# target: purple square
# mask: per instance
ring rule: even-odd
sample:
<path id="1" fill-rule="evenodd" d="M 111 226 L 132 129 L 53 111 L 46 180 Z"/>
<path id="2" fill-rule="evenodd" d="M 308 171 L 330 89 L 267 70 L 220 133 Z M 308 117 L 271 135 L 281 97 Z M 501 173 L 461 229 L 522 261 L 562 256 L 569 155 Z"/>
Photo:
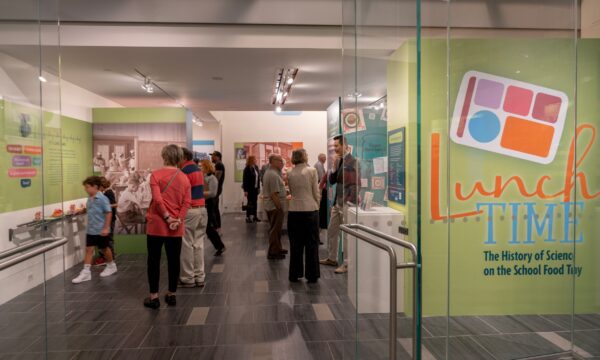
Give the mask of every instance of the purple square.
<path id="1" fill-rule="evenodd" d="M 475 97 L 475 103 L 480 106 L 482 106 L 493 109 L 498 109 L 500 106 L 504 89 L 504 85 L 498 82 L 484 79 L 479 79 L 477 87 Z"/>

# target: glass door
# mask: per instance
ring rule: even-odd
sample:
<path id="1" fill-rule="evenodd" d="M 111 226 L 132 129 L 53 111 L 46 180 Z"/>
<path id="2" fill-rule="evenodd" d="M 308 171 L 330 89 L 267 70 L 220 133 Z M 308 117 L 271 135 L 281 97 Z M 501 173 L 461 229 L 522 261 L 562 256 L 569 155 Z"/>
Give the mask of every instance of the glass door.
<path id="1" fill-rule="evenodd" d="M 339 134 L 344 134 L 348 176 L 344 176 L 344 189 L 349 191 L 344 203 L 344 245 L 339 247 L 339 262 L 347 263 L 349 295 L 356 309 L 354 354 L 356 358 L 389 358 L 392 349 L 400 359 L 412 355 L 411 339 L 421 344 L 415 357 L 442 359 L 509 359 L 599 356 L 600 298 L 599 246 L 596 240 L 600 186 L 596 162 L 596 123 L 600 118 L 599 97 L 598 15 L 598 2 L 566 0 L 516 2 L 508 0 L 392 1 L 344 0 L 343 81 Z M 390 277 L 390 243 L 398 264 L 412 261 L 409 251 L 394 247 L 393 238 L 410 241 L 418 248 L 422 277 L 416 283 L 416 332 L 412 331 L 413 282 L 410 269 L 399 270 L 395 284 Z M 390 329 L 390 317 L 397 317 L 395 334 Z M 398 299 L 394 307 L 389 306 L 394 288 Z M 396 336 L 397 344 L 390 346 L 389 335 Z"/>
<path id="2" fill-rule="evenodd" d="M 17 2 L 3 2 L 0 8 L 0 105 L 0 289 L 0 358 L 48 358 L 50 352 L 65 344 L 64 334 L 67 327 L 64 278 L 65 260 L 63 221 L 63 142 L 72 140 L 63 138 L 61 117 L 58 1 L 26 0 Z M 62 352 L 61 356 L 73 356 Z"/>
<path id="3" fill-rule="evenodd" d="M 423 345 L 436 358 L 461 359 L 517 359 L 556 356 L 585 356 L 573 342 L 574 330 L 596 326 L 598 307 L 593 294 L 598 290 L 593 258 L 599 254 L 593 237 L 594 201 L 598 186 L 593 178 L 593 144 L 595 136 L 593 109 L 579 101 L 581 87 L 598 81 L 590 67 L 584 81 L 578 67 L 595 57 L 579 39 L 580 2 L 565 0 L 548 2 L 526 1 L 473 1 L 451 0 L 442 7 L 435 3 L 423 4 L 424 22 L 443 28 L 423 28 L 421 77 L 422 97 L 422 154 L 421 169 L 423 197 L 421 252 L 423 256 Z M 586 315 L 573 316 L 574 306 Z M 594 334 L 581 332 L 580 339 L 587 339 Z"/>
<path id="4" fill-rule="evenodd" d="M 343 166 L 343 239 L 338 261 L 341 265 L 340 272 L 347 272 L 349 296 L 357 314 L 352 323 L 355 338 L 353 356 L 359 359 L 411 358 L 420 341 L 419 302 L 415 300 L 417 286 L 414 277 L 418 272 L 416 253 L 417 238 L 418 172 L 407 172 L 411 158 L 417 155 L 418 144 L 416 136 L 417 130 L 417 12 L 420 2 L 413 0 L 378 1 L 372 0 L 343 1 L 343 84 L 338 133 L 343 136 Z"/>

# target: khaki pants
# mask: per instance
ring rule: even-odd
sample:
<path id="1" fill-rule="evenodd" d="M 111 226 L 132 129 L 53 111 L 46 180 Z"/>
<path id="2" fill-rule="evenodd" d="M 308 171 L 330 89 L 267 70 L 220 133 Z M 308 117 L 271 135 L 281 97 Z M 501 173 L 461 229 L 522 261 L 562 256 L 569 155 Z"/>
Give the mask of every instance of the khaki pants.
<path id="1" fill-rule="evenodd" d="M 206 237 L 206 230 L 208 218 L 207 211 L 203 206 L 198 208 L 190 208 L 186 216 L 185 223 L 185 233 L 183 239 L 181 253 L 181 263 L 180 282 L 188 284 L 192 284 L 196 282 L 202 282 L 205 280 L 204 259 L 204 241 Z"/>
<path id="2" fill-rule="evenodd" d="M 331 208 L 330 221 L 329 226 L 327 231 L 329 259 L 334 261 L 338 261 L 338 247 L 340 231 L 340 226 L 343 221 L 343 209 L 340 205 L 335 205 Z M 343 240 L 343 253 L 344 263 L 347 264 L 347 242 Z"/>
<path id="3" fill-rule="evenodd" d="M 276 209 L 268 211 L 267 210 L 267 214 L 270 225 L 269 234 L 269 244 L 268 255 L 272 255 L 272 256 L 280 254 L 282 249 L 281 240 L 281 235 L 284 217 L 284 213 L 283 209 Z"/>

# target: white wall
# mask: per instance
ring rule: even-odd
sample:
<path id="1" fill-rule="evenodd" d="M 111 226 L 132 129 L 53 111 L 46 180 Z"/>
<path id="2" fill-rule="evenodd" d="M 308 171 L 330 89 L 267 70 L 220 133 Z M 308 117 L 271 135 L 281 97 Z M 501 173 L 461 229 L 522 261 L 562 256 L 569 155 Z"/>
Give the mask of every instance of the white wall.
<path id="1" fill-rule="evenodd" d="M 222 146 L 216 148 L 223 153 L 223 162 L 226 169 L 226 175 L 223 193 L 223 206 L 222 210 L 226 212 L 237 211 L 241 209 L 243 194 L 240 183 L 234 182 L 234 142 L 254 142 L 258 141 L 273 142 L 287 142 L 302 141 L 309 156 L 309 163 L 312 164 L 317 161 L 318 153 L 326 153 L 327 147 L 326 133 L 327 129 L 326 122 L 326 111 L 301 112 L 297 115 L 281 115 L 265 111 L 232 111 L 230 112 L 212 112 L 214 117 L 222 124 Z"/>
<path id="2" fill-rule="evenodd" d="M 213 140 L 215 143 L 215 149 L 221 149 L 221 127 L 219 122 L 211 122 L 204 122 L 202 126 L 193 125 L 193 140 Z"/>

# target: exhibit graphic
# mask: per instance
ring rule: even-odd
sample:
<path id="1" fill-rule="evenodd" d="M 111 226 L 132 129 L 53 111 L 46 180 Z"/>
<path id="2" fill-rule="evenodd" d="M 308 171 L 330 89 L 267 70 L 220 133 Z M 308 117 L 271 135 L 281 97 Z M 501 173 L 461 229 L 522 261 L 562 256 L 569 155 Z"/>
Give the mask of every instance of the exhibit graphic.
<path id="1" fill-rule="evenodd" d="M 161 151 L 165 145 L 174 144 L 185 146 L 186 133 L 184 123 L 101 123 L 93 125 L 94 171 L 99 175 L 105 176 L 111 183 L 111 188 L 115 192 L 117 200 L 117 218 L 115 226 L 115 234 L 140 234 L 145 232 L 145 216 L 151 201 L 151 194 L 149 182 L 152 171 L 163 166 Z"/>
<path id="2" fill-rule="evenodd" d="M 568 106 L 568 99 L 565 93 L 536 85 L 476 71 L 469 71 L 464 76 L 457 97 L 450 133 L 452 140 L 456 143 L 542 164 L 547 164 L 553 161 L 557 151 L 563 130 Z"/>
<path id="3" fill-rule="evenodd" d="M 4 185 L 0 190 L 0 212 L 5 212 L 38 207 L 44 204 L 52 204 L 86 197 L 80 182 L 92 171 L 91 156 L 91 123 L 44 111 L 40 112 L 39 108 L 29 105 L 3 99 L 0 102 L 0 162 L 0 172 L 4 174 Z M 51 216 L 48 211 L 45 216 Z"/>
<path id="4" fill-rule="evenodd" d="M 195 158 L 200 160 L 209 159 L 211 154 L 215 149 L 215 144 L 214 140 L 193 140 L 192 144 L 193 148 L 194 156 Z"/>
<path id="5" fill-rule="evenodd" d="M 342 109 L 342 115 L 341 113 L 343 129 L 344 134 L 362 131 L 366 130 L 366 126 L 364 118 L 362 113 L 362 109 L 358 110 L 358 111 L 353 108 Z"/>
<path id="6" fill-rule="evenodd" d="M 284 167 L 283 172 L 284 174 L 291 169 L 292 165 L 291 161 L 291 157 L 293 150 L 303 148 L 304 142 L 234 142 L 235 166 L 235 182 L 242 182 L 243 178 L 243 171 L 246 165 L 246 161 L 249 156 L 256 156 L 256 165 L 260 168 L 268 164 L 269 155 L 276 154 L 282 156 L 284 163 Z"/>

